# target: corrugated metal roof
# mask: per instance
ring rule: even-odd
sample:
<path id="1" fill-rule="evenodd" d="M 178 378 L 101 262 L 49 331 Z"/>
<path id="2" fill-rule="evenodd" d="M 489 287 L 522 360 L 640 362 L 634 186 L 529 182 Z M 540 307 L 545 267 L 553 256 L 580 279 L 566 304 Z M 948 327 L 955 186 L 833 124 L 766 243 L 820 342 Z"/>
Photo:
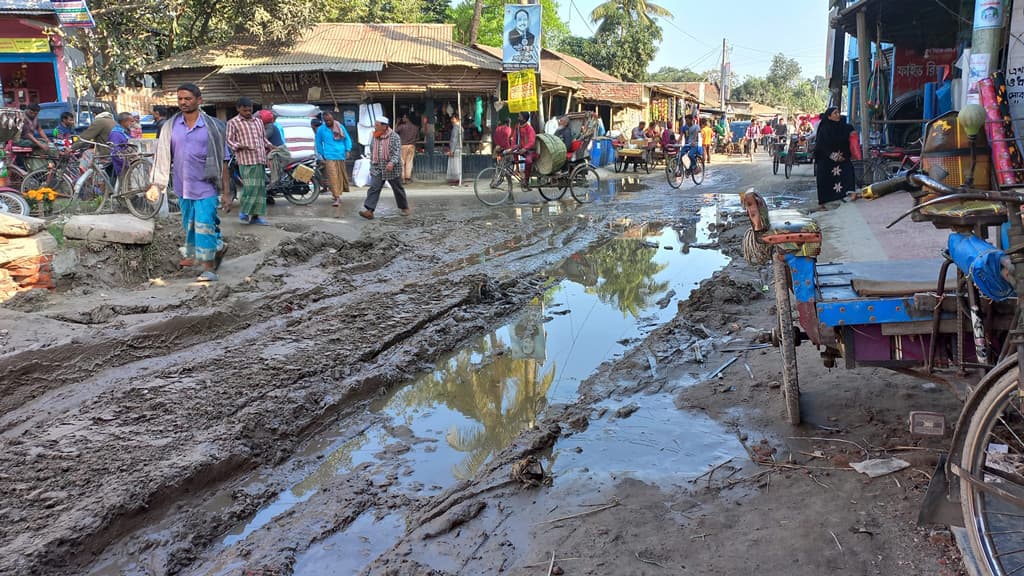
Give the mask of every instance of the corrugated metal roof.
<path id="1" fill-rule="evenodd" d="M 541 64 L 541 78 L 542 84 L 565 87 L 576 89 L 580 88 L 578 83 L 561 74 L 561 67 L 559 61 L 542 57 Z M 474 47 L 499 60 L 503 59 L 503 53 L 502 48 L 479 44 L 475 44 Z"/>
<path id="2" fill-rule="evenodd" d="M 54 12 L 54 8 L 49 0 L 0 0 L 0 12 L 22 12 L 37 13 Z"/>
<path id="3" fill-rule="evenodd" d="M 641 84 L 637 83 L 613 82 L 583 82 L 583 100 L 605 102 L 642 107 L 643 103 L 643 89 Z"/>
<path id="4" fill-rule="evenodd" d="M 501 61 L 453 41 L 453 24 L 389 24 L 321 23 L 316 25 L 290 46 L 270 46 L 248 38 L 239 37 L 220 45 L 199 48 L 173 56 L 150 66 L 147 72 L 156 72 L 179 68 L 222 67 L 304 65 L 306 70 L 327 70 L 327 67 L 311 68 L 316 64 L 349 65 L 353 62 L 373 62 L 382 64 L 455 66 L 501 70 Z"/>
<path id="5" fill-rule="evenodd" d="M 375 72 L 383 70 L 384 66 L 379 62 L 368 62 L 351 61 L 347 62 L 340 62 L 309 64 L 261 64 L 241 66 L 226 66 L 219 69 L 218 74 L 261 74 L 307 72 Z"/>
<path id="6" fill-rule="evenodd" d="M 544 48 L 543 52 L 563 61 L 568 71 L 563 73 L 567 77 L 579 80 L 586 80 L 608 82 L 620 82 L 620 79 L 600 70 L 580 59 L 564 53 Z"/>

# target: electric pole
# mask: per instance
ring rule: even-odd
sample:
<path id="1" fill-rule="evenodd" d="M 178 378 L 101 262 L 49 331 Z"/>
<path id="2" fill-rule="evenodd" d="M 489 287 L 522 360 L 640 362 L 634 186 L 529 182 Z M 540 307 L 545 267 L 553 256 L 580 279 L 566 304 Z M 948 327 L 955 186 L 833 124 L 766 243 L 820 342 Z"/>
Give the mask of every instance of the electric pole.
<path id="1" fill-rule="evenodd" d="M 722 54 L 720 70 L 720 79 L 719 86 L 721 106 L 724 118 L 726 114 L 726 105 L 728 86 L 727 44 L 726 38 L 723 38 L 722 49 Z"/>

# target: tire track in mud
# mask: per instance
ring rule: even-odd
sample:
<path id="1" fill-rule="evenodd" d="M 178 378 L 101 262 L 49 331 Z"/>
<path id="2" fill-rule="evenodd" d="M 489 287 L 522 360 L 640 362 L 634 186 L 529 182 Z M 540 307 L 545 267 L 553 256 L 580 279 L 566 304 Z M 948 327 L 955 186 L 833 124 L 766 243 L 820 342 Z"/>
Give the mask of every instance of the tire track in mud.
<path id="1" fill-rule="evenodd" d="M 0 573 L 71 573 L 90 563 L 111 541 L 147 524 L 177 502 L 263 464 L 279 462 L 290 455 L 298 441 L 337 415 L 343 407 L 387 385 L 401 381 L 475 331 L 482 331 L 537 293 L 537 283 L 525 264 L 518 272 L 502 266 L 501 258 L 460 269 L 434 281 L 395 282 L 394 277 L 427 278 L 423 265 L 438 254 L 436 246 L 412 249 L 403 257 L 382 258 L 385 268 L 363 267 L 358 288 L 344 281 L 301 287 L 303 278 L 320 280 L 342 265 L 335 254 L 311 258 L 307 264 L 273 263 L 276 269 L 291 270 L 271 294 L 248 301 L 255 313 L 240 320 L 231 310 L 217 310 L 163 320 L 122 338 L 88 343 L 74 342 L 3 358 L 4 381 L 17 399 L 4 407 L 6 412 L 49 390 L 57 390 L 116 366 L 119 358 L 140 366 L 111 380 L 99 393 L 53 416 L 29 423 L 20 434 L 0 438 L 2 467 L 19 473 L 0 476 Z M 476 249 L 463 233 L 440 236 L 445 261 Z M 242 330 L 253 330 L 255 337 L 242 343 L 243 350 L 218 349 L 219 342 Z M 182 357 L 148 372 L 141 360 L 160 357 L 172 348 Z M 579 221 L 565 227 L 581 248 L 589 222 Z M 205 544 L 200 538 L 180 557 L 183 562 Z M 57 355 L 63 364 L 41 374 L 44 357 L 49 367 Z M 261 350 L 283 344 L 275 353 L 260 355 Z M 492 238 L 508 231 L 485 228 Z M 403 247 L 396 243 L 386 246 L 398 253 Z M 545 257 L 544 247 L 537 247 L 538 258 Z M 296 293 L 312 302 L 294 300 Z M 480 272 L 501 275 L 500 281 Z"/>

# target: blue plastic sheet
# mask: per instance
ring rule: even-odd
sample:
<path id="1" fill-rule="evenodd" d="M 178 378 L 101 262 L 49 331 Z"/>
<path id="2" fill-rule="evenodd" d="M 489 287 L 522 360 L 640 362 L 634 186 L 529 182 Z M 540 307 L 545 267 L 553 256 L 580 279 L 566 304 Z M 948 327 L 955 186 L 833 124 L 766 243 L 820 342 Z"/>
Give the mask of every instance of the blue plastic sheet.
<path id="1" fill-rule="evenodd" d="M 982 294 L 995 301 L 1001 301 L 1015 296 L 1015 291 L 1013 287 L 1002 275 L 1002 259 L 1005 253 L 978 237 L 968 234 L 954 233 L 949 236 L 948 245 L 949 254 L 960 270 L 969 275 Z"/>

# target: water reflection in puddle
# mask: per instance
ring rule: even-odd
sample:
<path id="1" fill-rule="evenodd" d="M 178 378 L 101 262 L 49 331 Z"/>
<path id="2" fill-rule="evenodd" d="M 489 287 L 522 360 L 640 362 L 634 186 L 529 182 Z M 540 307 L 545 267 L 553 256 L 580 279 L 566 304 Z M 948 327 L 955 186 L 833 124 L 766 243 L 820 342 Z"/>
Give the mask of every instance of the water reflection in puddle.
<path id="1" fill-rule="evenodd" d="M 363 463 L 376 461 L 375 455 L 393 450 L 404 460 L 402 475 L 389 485 L 426 495 L 450 486 L 453 480 L 471 478 L 495 453 L 509 445 L 521 431 L 531 426 L 550 402 L 572 402 L 578 394 L 578 384 L 594 372 L 601 363 L 622 353 L 630 344 L 675 316 L 677 300 L 685 299 L 698 283 L 726 265 L 729 259 L 717 250 L 688 247 L 713 239 L 720 208 L 716 199 L 703 203 L 690 220 L 673 227 L 654 225 L 629 228 L 618 238 L 592 250 L 575 254 L 551 272 L 552 284 L 509 323 L 488 334 L 471 339 L 461 349 L 410 384 L 394 390 L 370 407 L 383 421 L 360 434 L 335 440 L 315 439 L 312 444 L 327 445 L 326 456 L 308 476 L 252 519 L 243 530 L 223 542 L 229 544 L 243 538 L 291 505 L 309 497 L 322 483 Z M 696 422 L 692 435 L 704 437 L 697 452 L 683 451 L 676 455 L 675 467 L 691 459 L 706 464 L 708 455 L 714 453 L 718 434 L 709 423 Z M 686 419 L 669 406 L 651 408 L 668 422 L 674 412 L 676 432 Z M 630 430 L 640 438 L 668 433 L 669 424 L 658 424 L 650 431 Z M 636 465 L 656 469 L 665 455 L 652 454 Z M 650 423 L 641 416 L 626 426 L 640 428 Z M 581 466 L 577 458 L 562 456 L 566 467 Z"/>

